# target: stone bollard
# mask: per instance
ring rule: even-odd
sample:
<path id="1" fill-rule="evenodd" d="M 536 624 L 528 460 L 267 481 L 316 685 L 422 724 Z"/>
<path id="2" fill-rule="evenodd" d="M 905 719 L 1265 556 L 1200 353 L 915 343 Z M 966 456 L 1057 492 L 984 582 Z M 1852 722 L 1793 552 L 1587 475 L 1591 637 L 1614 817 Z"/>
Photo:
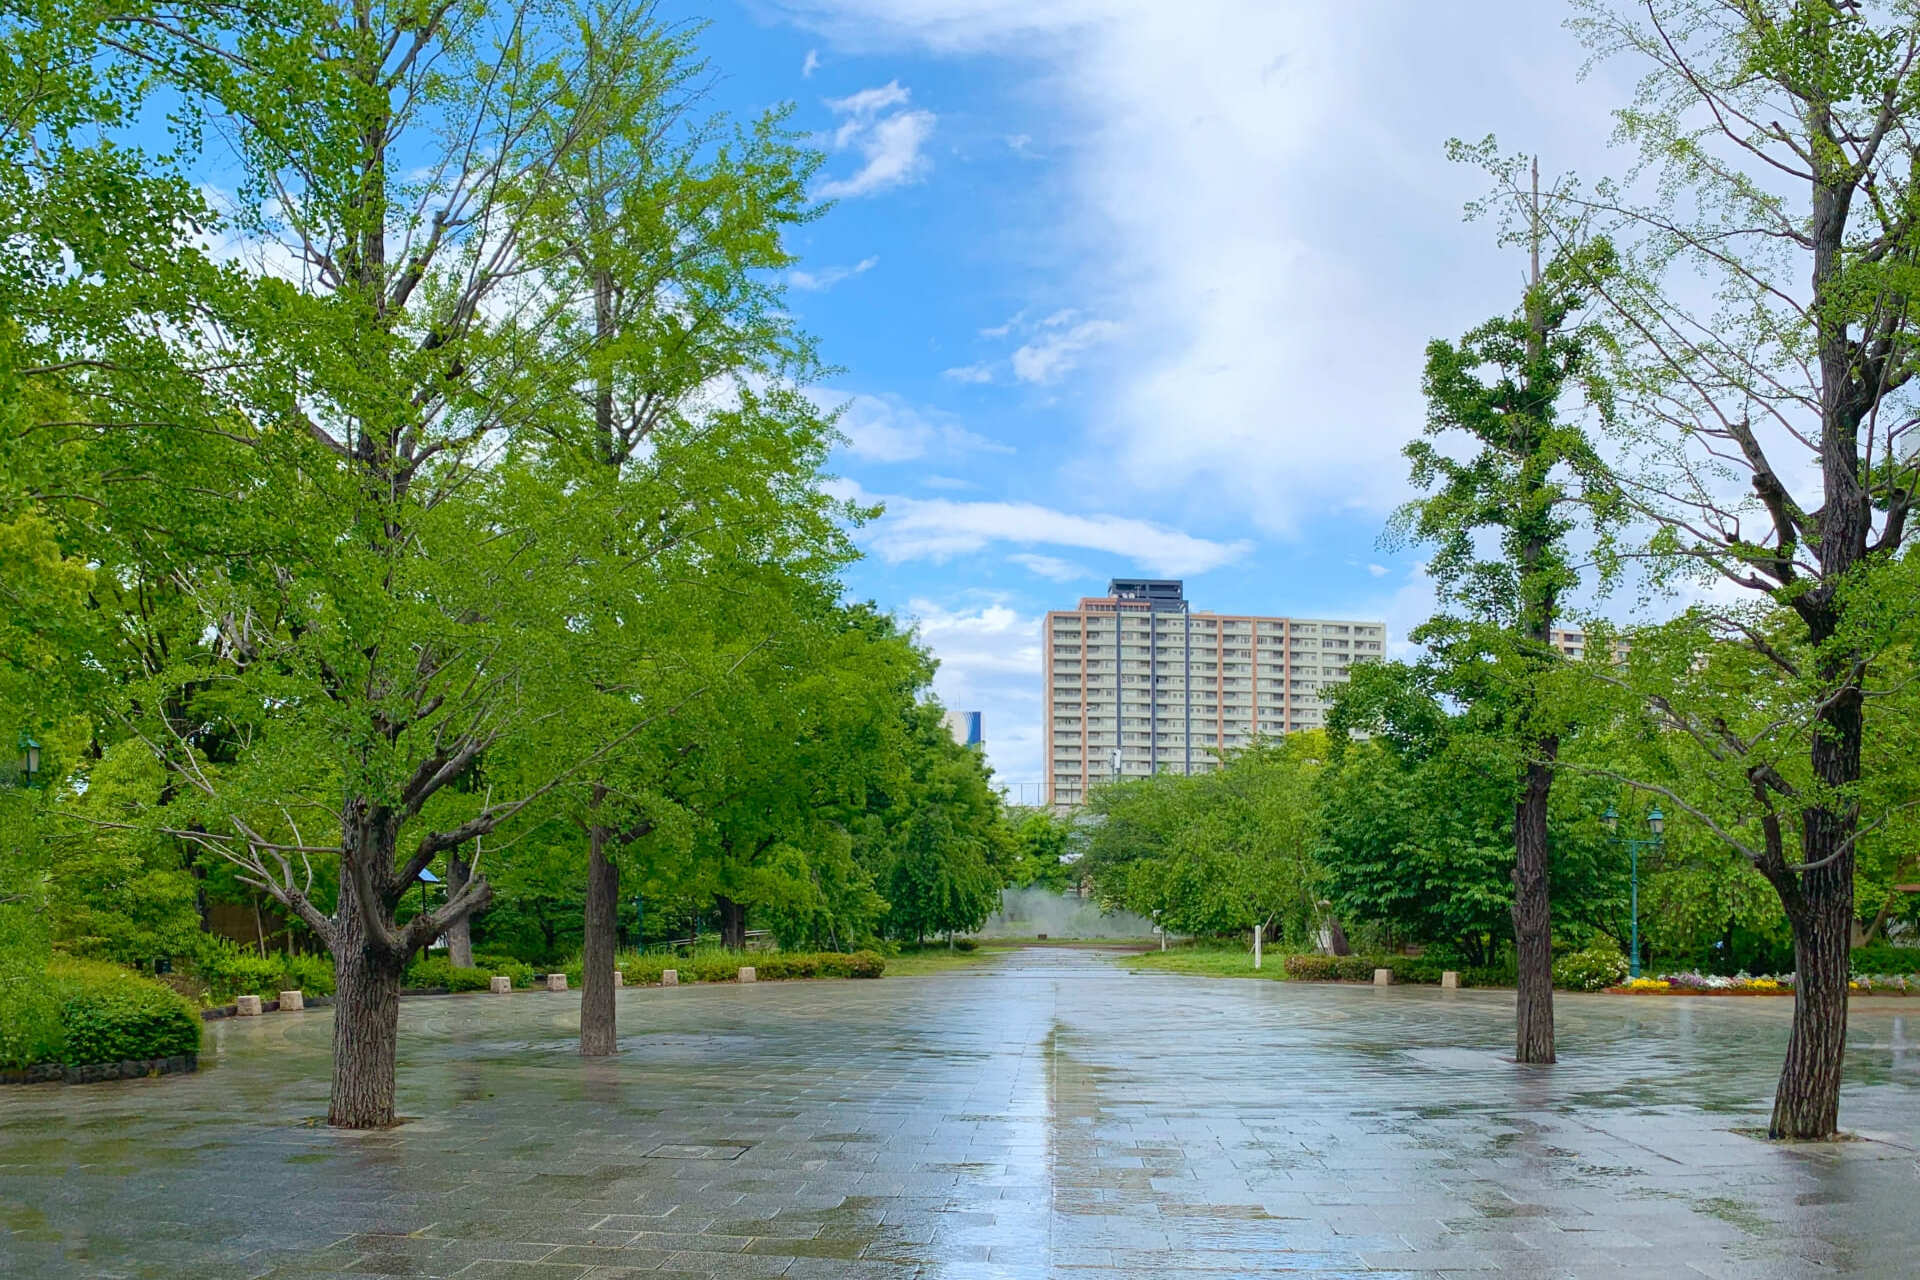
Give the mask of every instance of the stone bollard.
<path id="1" fill-rule="evenodd" d="M 241 995 L 236 998 L 236 1016 L 260 1016 L 263 1012 L 261 998 L 257 995 Z"/>
<path id="2" fill-rule="evenodd" d="M 613 985 L 616 989 L 624 987 L 624 973 L 620 970 L 616 968 L 612 972 Z"/>
<path id="3" fill-rule="evenodd" d="M 565 973 L 551 973 L 546 976 L 546 989 L 551 992 L 563 992 L 568 990 L 567 977 Z"/>
<path id="4" fill-rule="evenodd" d="M 738 981 L 741 983 L 751 983 L 757 980 L 756 969 L 752 966 L 741 966 L 738 972 Z"/>
<path id="5" fill-rule="evenodd" d="M 1387 986 L 1393 983 L 1393 975 L 1391 969 L 1385 968 L 1376 968 L 1373 973 L 1373 984 L 1377 986 Z"/>
<path id="6" fill-rule="evenodd" d="M 661 972 L 660 984 L 663 986 L 674 986 L 679 985 L 679 976 L 677 970 L 673 969 L 666 969 Z"/>
<path id="7" fill-rule="evenodd" d="M 1440 981 L 1441 989 L 1458 990 L 1460 986 L 1460 974 L 1456 971 L 1443 971 Z"/>
<path id="8" fill-rule="evenodd" d="M 281 991 L 278 996 L 278 1004 L 280 1012 L 301 1011 L 304 1007 L 303 993 L 299 990 Z"/>
<path id="9" fill-rule="evenodd" d="M 490 981 L 489 993 L 498 994 L 507 994 L 512 992 L 512 979 L 508 976 L 491 976 Z"/>

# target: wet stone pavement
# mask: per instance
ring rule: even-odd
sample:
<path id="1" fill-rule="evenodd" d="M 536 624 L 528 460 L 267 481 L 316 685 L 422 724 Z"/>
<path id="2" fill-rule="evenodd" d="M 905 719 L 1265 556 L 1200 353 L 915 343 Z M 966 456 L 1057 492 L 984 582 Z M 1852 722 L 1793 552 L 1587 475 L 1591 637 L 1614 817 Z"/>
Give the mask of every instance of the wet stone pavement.
<path id="1" fill-rule="evenodd" d="M 1842 1119 L 1866 1141 L 1789 1149 L 1756 1141 L 1786 1036 L 1787 1001 L 1560 998 L 1561 1065 L 1523 1070 L 1507 1061 L 1512 995 L 1132 975 L 1097 954 L 1036 948 L 968 970 L 923 978 L 634 990 L 620 994 L 621 1056 L 590 1064 L 574 1055 L 578 993 L 424 998 L 403 1001 L 400 1100 L 412 1121 L 390 1132 L 344 1135 L 312 1124 L 324 1111 L 331 1013 L 320 1010 L 211 1024 L 204 1071 L 184 1078 L 0 1089 L 0 1275 L 71 1277 L 403 1276 L 611 1280 L 617 1277 L 1111 1277 L 1334 1275 L 1585 1277 L 1915 1275 L 1920 1259 L 1920 1001 L 1856 1001 Z"/>

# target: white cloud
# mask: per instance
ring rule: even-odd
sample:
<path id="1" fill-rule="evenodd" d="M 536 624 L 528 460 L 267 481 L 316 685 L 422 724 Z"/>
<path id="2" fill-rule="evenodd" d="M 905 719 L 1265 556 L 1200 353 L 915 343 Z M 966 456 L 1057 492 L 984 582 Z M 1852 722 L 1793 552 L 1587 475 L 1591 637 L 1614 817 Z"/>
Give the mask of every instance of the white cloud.
<path id="1" fill-rule="evenodd" d="M 984 452 L 1012 454 L 1015 449 L 966 429 L 946 415 L 917 408 L 895 394 L 856 394 L 847 396 L 827 390 L 809 393 L 822 408 L 845 408 L 837 426 L 847 438 L 847 451 L 855 457 L 874 462 L 891 463 L 920 459 L 936 453 L 948 456 Z"/>
<path id="2" fill-rule="evenodd" d="M 1022 156 L 1029 156 L 1033 154 L 1031 150 L 1032 137 L 1028 134 L 1021 133 L 1006 136 L 1005 141 L 1009 149 Z"/>
<path id="3" fill-rule="evenodd" d="M 894 80 L 885 85 L 869 88 L 841 98 L 827 100 L 826 105 L 836 114 L 850 115 L 855 121 L 871 117 L 888 108 L 905 105 L 910 99 L 910 91 Z"/>
<path id="4" fill-rule="evenodd" d="M 930 166 L 921 149 L 933 133 L 937 117 L 930 111 L 905 109 L 911 93 L 896 81 L 826 102 L 830 110 L 847 118 L 833 131 L 832 144 L 836 150 L 856 150 L 864 159 L 863 165 L 848 178 L 828 180 L 819 186 L 818 195 L 829 199 L 869 195 L 914 181 Z"/>
<path id="5" fill-rule="evenodd" d="M 1220 542 L 1197 537 L 1148 521 L 1129 517 L 1072 514 L 1032 503 L 886 497 L 866 494 L 855 484 L 842 480 L 839 491 L 845 496 L 884 501 L 886 514 L 860 534 L 884 560 L 894 563 L 917 560 L 940 560 L 981 550 L 995 543 L 1062 546 L 1102 552 L 1151 573 L 1173 576 L 1206 572 L 1243 558 L 1253 549 L 1249 541 Z"/>
<path id="6" fill-rule="evenodd" d="M 808 78 L 821 66 L 821 60 L 816 49 L 809 49 L 804 57 L 801 73 L 804 78 Z"/>
<path id="7" fill-rule="evenodd" d="M 1094 347 L 1112 340 L 1120 331 L 1119 326 L 1110 321 L 1094 320 L 1068 325 L 1066 321 L 1050 317 L 1042 333 L 1013 352 L 1011 359 L 1014 374 L 1020 381 L 1042 384 L 1055 381 L 1075 367 L 1081 354 Z M 1074 312 L 1057 313 L 1070 319 Z"/>
<path id="8" fill-rule="evenodd" d="M 807 291 L 824 291 L 845 280 L 871 270 L 878 262 L 877 256 L 870 256 L 851 266 L 834 266 L 822 268 L 818 271 L 794 270 L 788 273 L 788 283 L 795 288 Z"/>
<path id="9" fill-rule="evenodd" d="M 1036 575 L 1058 582 L 1074 581 L 1094 576 L 1085 567 L 1058 557 L 1031 553 L 1018 553 L 1006 557 L 1010 562 L 1020 565 Z"/>
<path id="10" fill-rule="evenodd" d="M 1367 571 L 1376 578 L 1385 576 L 1389 573 L 1389 569 L 1385 566 L 1377 563 L 1369 563 L 1366 567 Z"/>
<path id="11" fill-rule="evenodd" d="M 940 661 L 933 686 L 942 703 L 951 710 L 981 710 L 988 756 L 999 782 L 1027 792 L 1030 803 L 1041 776 L 1041 674 L 1043 662 L 1040 615 L 1020 613 L 995 596 L 985 596 L 982 603 L 954 606 L 922 598 L 912 600 L 908 611 L 915 616 L 917 633 Z"/>
<path id="12" fill-rule="evenodd" d="M 1058 379 L 1076 360 L 1109 374 L 1083 402 L 1090 460 L 1104 485 L 1175 497 L 1198 492 L 1273 531 L 1288 532 L 1302 515 L 1349 507 L 1382 514 L 1405 495 L 1400 447 L 1424 418 L 1419 384 L 1424 344 L 1516 305 L 1518 265 L 1483 225 L 1460 226 L 1460 202 L 1481 192 L 1482 179 L 1443 160 L 1443 140 L 1500 131 L 1503 142 L 1551 157 L 1555 169 L 1605 170 L 1610 108 L 1632 95 L 1611 64 L 1579 80 L 1583 51 L 1560 27 L 1561 9 L 1532 0 L 1321 7 L 1220 0 L 775 0 L 801 21 L 847 49 L 1002 59 L 1053 101 L 1047 133 L 1062 161 L 1067 196 L 1033 232 L 1051 249 L 1088 313 L 1120 327 L 1078 346 L 1041 334 L 1020 361 L 1031 381 Z"/>
<path id="13" fill-rule="evenodd" d="M 943 376 L 954 381 L 973 384 L 981 384 L 990 383 L 993 379 L 992 366 L 984 362 L 970 365 L 950 368 L 943 371 Z"/>

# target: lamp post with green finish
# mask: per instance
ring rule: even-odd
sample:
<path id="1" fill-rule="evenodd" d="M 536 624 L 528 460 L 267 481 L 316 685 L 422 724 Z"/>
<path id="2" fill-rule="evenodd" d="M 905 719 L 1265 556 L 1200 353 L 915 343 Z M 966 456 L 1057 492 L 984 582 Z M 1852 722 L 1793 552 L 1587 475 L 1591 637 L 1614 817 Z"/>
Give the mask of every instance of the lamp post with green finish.
<path id="1" fill-rule="evenodd" d="M 1657 848 L 1663 843 L 1664 813 L 1656 806 L 1648 812 L 1647 821 L 1650 837 L 1642 838 L 1620 835 L 1618 831 L 1619 816 L 1614 806 L 1610 805 L 1601 818 L 1616 840 L 1626 846 L 1630 854 L 1631 911 L 1629 969 L 1630 978 L 1641 977 L 1640 947 L 1638 923 L 1638 861 L 1641 848 Z"/>

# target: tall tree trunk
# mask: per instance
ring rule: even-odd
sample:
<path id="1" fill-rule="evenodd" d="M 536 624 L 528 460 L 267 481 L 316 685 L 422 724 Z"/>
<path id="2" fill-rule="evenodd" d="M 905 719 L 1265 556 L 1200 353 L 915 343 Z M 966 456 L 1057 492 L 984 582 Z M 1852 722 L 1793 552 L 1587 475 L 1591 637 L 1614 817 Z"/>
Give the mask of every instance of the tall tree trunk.
<path id="1" fill-rule="evenodd" d="M 1851 935 L 1854 922 L 1855 811 L 1821 806 L 1809 809 L 1802 817 L 1801 862 L 1812 869 L 1770 877 L 1781 894 L 1794 935 L 1796 970 L 1794 1018 L 1769 1130 L 1775 1139 L 1824 1140 L 1836 1134 L 1847 1025 Z M 1857 687 L 1830 702 L 1821 717 L 1823 731 L 1813 736 L 1811 756 L 1815 775 L 1830 786 L 1842 787 L 1859 779 L 1863 731 L 1862 698 Z"/>
<path id="2" fill-rule="evenodd" d="M 1849 963 L 1849 931 L 1852 921 L 1850 868 L 1844 892 L 1826 894 L 1818 905 L 1810 902 L 1792 921 L 1796 967 L 1793 1020 L 1786 1057 L 1777 1090 L 1768 1134 L 1775 1139 L 1822 1140 L 1835 1135 L 1848 1017 Z"/>
<path id="3" fill-rule="evenodd" d="M 343 886 L 335 952 L 336 995 L 334 1004 L 333 1073 L 328 1123 L 333 1126 L 359 1129 L 389 1127 L 395 1122 L 395 1102 L 398 998 L 404 958 L 387 954 L 371 944 L 351 891 Z"/>
<path id="4" fill-rule="evenodd" d="M 1548 1065 L 1555 1061 L 1549 880 L 1548 803 L 1559 742 L 1555 734 L 1541 734 L 1533 741 L 1515 814 L 1512 914 L 1516 949 L 1516 1062 Z M 1540 578 L 1551 547 L 1537 525 L 1524 541 L 1519 554 L 1520 622 L 1534 652 L 1528 659 L 1533 669 L 1525 702 L 1531 712 L 1537 703 L 1542 658 L 1549 652 L 1557 599 L 1556 587 Z M 1544 357 L 1547 324 L 1543 309 L 1541 262 L 1541 214 L 1537 156 L 1531 166 L 1530 284 L 1526 297 L 1529 366 L 1524 385 L 1530 401 L 1544 389 L 1535 380 Z M 1550 400 L 1536 422 L 1531 414 L 1515 415 L 1512 447 L 1521 460 L 1521 509 L 1532 512 L 1548 480 L 1531 465 L 1541 450 Z"/>
<path id="5" fill-rule="evenodd" d="M 448 926 L 446 932 L 451 964 L 460 967 L 473 967 L 470 917 L 464 916 Z M 449 851 L 447 858 L 448 874 L 447 892 L 450 898 L 459 893 L 467 885 L 470 874 L 469 864 L 460 857 L 457 851 Z"/>
<path id="6" fill-rule="evenodd" d="M 1551 736 L 1540 739 L 1538 756 L 1527 768 L 1522 795 L 1516 806 L 1513 918 L 1517 963 L 1516 1062 L 1542 1064 L 1555 1062 L 1547 815 L 1552 762 L 1557 755 L 1558 739 Z"/>
<path id="7" fill-rule="evenodd" d="M 715 895 L 715 903 L 720 915 L 723 945 L 729 949 L 740 950 L 745 948 L 745 906 L 724 895 Z"/>
<path id="8" fill-rule="evenodd" d="M 584 928 L 580 1052 L 586 1056 L 608 1056 L 616 1051 L 616 1004 L 613 980 L 617 931 L 618 892 L 618 868 L 606 853 L 611 831 L 597 822 L 589 828 L 589 854 Z"/>

